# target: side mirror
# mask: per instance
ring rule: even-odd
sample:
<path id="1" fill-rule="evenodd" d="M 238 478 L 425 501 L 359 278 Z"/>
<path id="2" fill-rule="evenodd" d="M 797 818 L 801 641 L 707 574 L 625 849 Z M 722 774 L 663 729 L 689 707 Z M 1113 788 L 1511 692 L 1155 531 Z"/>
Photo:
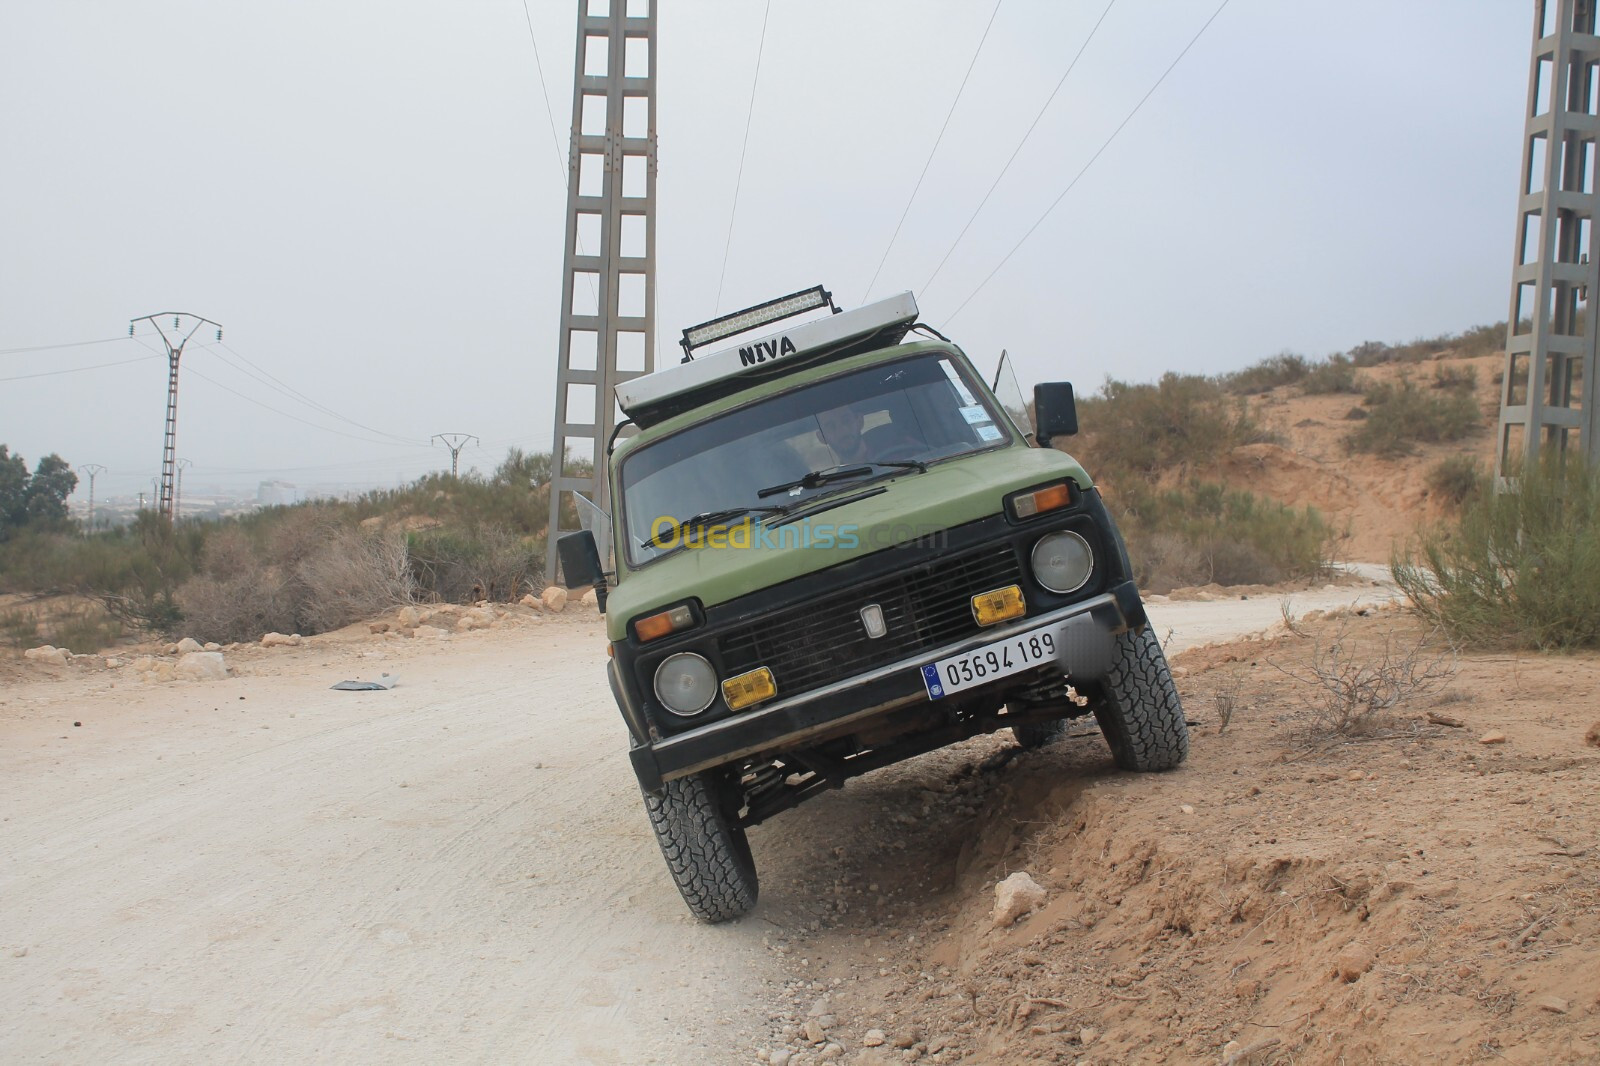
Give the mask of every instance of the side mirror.
<path id="1" fill-rule="evenodd" d="M 604 614 L 607 591 L 605 577 L 594 534 L 590 531 L 585 530 L 560 536 L 557 548 L 563 583 L 568 588 L 590 584 L 595 590 L 600 612 Z"/>
<path id="2" fill-rule="evenodd" d="M 1077 435 L 1078 427 L 1073 389 L 1069 382 L 1036 383 L 1034 390 L 1034 411 L 1036 423 L 1036 438 L 1040 447 L 1048 447 L 1053 437 Z"/>

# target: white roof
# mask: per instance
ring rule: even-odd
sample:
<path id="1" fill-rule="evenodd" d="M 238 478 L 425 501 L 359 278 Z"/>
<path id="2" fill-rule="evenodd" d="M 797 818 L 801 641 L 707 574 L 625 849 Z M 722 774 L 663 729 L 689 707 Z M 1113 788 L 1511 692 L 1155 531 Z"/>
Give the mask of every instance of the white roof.
<path id="1" fill-rule="evenodd" d="M 673 366 L 617 384 L 615 394 L 620 407 L 629 415 L 741 375 L 769 375 L 775 367 L 771 364 L 837 348 L 895 326 L 912 324 L 919 315 L 914 296 L 908 291 L 878 302 L 803 323 Z"/>

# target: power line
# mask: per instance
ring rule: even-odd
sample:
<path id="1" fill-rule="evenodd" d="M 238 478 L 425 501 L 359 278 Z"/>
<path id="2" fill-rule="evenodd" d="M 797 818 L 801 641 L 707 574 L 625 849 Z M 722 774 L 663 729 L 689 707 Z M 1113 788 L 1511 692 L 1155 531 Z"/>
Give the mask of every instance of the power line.
<path id="1" fill-rule="evenodd" d="M 1046 209 L 1001 260 L 945 321 L 952 322 L 998 273 L 1046 219 L 1106 150 L 1203 35 L 1231 0 L 1222 0 L 1222 2 L 1134 107 Z"/>
<path id="2" fill-rule="evenodd" d="M 527 0 L 523 0 L 524 12 L 535 61 L 538 78 L 545 107 L 560 179 L 565 190 L 572 179 L 569 163 L 563 155 L 550 101 L 541 58 Z M 598 307 L 598 294 L 593 278 L 586 275 L 587 284 Z M 581 236 L 574 234 L 579 254 L 586 255 Z"/>
<path id="3" fill-rule="evenodd" d="M 87 346 L 109 343 L 127 339 L 124 335 L 115 337 L 83 341 L 0 349 L 0 355 L 9 355 Z"/>
<path id="4" fill-rule="evenodd" d="M 284 382 L 223 341 L 213 345 L 206 345 L 201 348 L 218 357 L 227 365 L 291 399 L 295 399 L 332 418 L 381 437 L 385 437 L 400 443 L 420 446 L 425 443 L 415 439 L 405 438 L 362 424 L 315 400 Z M 213 349 L 219 347 L 225 349 L 252 369 L 235 366 Z"/>
<path id="5" fill-rule="evenodd" d="M 896 241 L 928 171 L 986 41 L 1003 0 L 996 0 L 987 24 L 941 126 L 932 147 L 877 267 L 863 296 L 863 303 L 869 297 Z"/>
<path id="6" fill-rule="evenodd" d="M 764 52 L 764 43 L 770 12 L 771 0 L 766 1 L 754 72 L 740 157 L 721 267 L 714 312 L 720 313 L 720 304 L 736 214 L 756 96 L 762 59 Z"/>
<path id="7" fill-rule="evenodd" d="M 119 366 L 147 361 L 155 356 L 151 355 L 138 357 L 132 359 L 94 365 L 28 374 L 0 378 L 0 382 L 5 382 L 68 374 Z M 123 341 L 128 338 L 115 338 Z"/>
<path id="8" fill-rule="evenodd" d="M 226 385 L 191 367 L 189 372 L 219 388 L 268 411 L 302 424 L 329 433 L 370 444 L 389 446 L 403 446 L 392 441 L 378 440 L 359 436 L 309 421 L 271 406 Z M 417 443 L 407 441 L 402 445 L 406 447 L 415 447 Z"/>
<path id="9" fill-rule="evenodd" d="M 564 159 L 549 97 L 536 37 L 527 0 L 522 1 L 530 39 L 532 45 L 541 91 L 543 98 L 559 172 L 563 173 L 563 182 L 565 183 L 565 170 Z"/>
<path id="10" fill-rule="evenodd" d="M 1109 0 L 1104 10 L 1075 54 L 1061 77 L 1004 165 L 985 194 L 920 291 L 927 292 L 996 190 L 1072 72 L 1117 0 Z"/>

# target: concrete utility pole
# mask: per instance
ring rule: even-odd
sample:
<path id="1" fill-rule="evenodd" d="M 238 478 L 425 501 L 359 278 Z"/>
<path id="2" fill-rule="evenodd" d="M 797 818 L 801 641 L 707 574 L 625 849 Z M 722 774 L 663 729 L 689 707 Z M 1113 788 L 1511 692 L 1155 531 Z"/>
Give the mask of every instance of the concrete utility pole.
<path id="1" fill-rule="evenodd" d="M 1600 256 L 1596 256 L 1596 145 L 1600 130 L 1600 84 L 1600 37 L 1596 37 L 1596 0 L 1536 0 L 1514 257 L 1511 302 L 1496 449 L 1496 488 L 1516 480 L 1518 464 L 1530 464 L 1553 452 L 1564 465 L 1569 448 L 1592 461 L 1600 460 L 1600 376 L 1596 368 L 1597 330 L 1590 313 L 1589 295 L 1600 292 Z"/>
<path id="2" fill-rule="evenodd" d="M 129 336 L 133 336 L 138 322 L 150 322 L 162 339 L 169 361 L 169 376 L 162 465 L 159 494 L 158 512 L 170 521 L 174 516 L 176 459 L 175 446 L 179 362 L 186 343 L 203 324 L 215 327 L 217 340 L 221 341 L 222 329 L 220 324 L 196 315 L 185 313 L 164 312 L 157 315 L 144 316 L 130 321 Z M 171 326 L 162 325 L 167 318 L 171 320 Z M 185 318 L 193 322 L 185 327 Z"/>
<path id="3" fill-rule="evenodd" d="M 480 439 L 470 434 L 449 433 L 435 434 L 431 439 L 441 441 L 451 452 L 451 476 L 455 479 L 458 475 L 458 462 L 459 454 L 469 442 L 476 442 Z"/>
<path id="4" fill-rule="evenodd" d="M 619 383 L 654 370 L 656 134 L 656 0 L 610 0 L 603 15 L 591 14 L 592 0 L 579 0 L 552 460 L 546 564 L 547 579 L 555 582 L 558 566 L 557 547 L 564 496 L 577 491 L 609 511 L 606 451 L 618 422 L 613 388 Z M 588 475 L 572 465 L 585 458 L 591 463 Z M 569 445 L 587 442 L 578 455 L 568 456 Z"/>
<path id="5" fill-rule="evenodd" d="M 95 480 L 98 474 L 105 472 L 106 468 L 98 463 L 84 464 L 78 468 L 81 472 L 87 474 L 89 479 L 88 519 L 87 532 L 92 535 L 94 527 L 94 516 Z"/>
<path id="6" fill-rule="evenodd" d="M 176 490 L 174 500 L 174 518 L 181 518 L 181 504 L 183 471 L 193 465 L 191 460 L 183 457 L 176 460 L 177 468 Z"/>

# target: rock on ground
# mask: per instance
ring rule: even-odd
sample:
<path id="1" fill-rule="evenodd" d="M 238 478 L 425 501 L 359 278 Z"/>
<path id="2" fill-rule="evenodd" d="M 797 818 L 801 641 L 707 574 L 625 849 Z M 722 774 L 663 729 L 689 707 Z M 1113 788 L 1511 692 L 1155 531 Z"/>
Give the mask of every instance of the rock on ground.
<path id="1" fill-rule="evenodd" d="M 547 609 L 556 612 L 563 611 L 567 603 L 568 595 L 566 589 L 555 586 L 550 586 L 545 589 L 541 596 L 542 601 Z"/>
<path id="2" fill-rule="evenodd" d="M 66 649 L 58 648 L 47 644 L 42 646 L 26 650 L 23 655 L 27 659 L 53 665 L 68 665 L 70 653 Z"/>
<path id="3" fill-rule="evenodd" d="M 1336 958 L 1335 963 L 1338 977 L 1345 982 L 1355 982 L 1375 964 L 1375 953 L 1364 944 L 1352 943 L 1344 948 Z"/>
<path id="4" fill-rule="evenodd" d="M 1020 916 L 1041 906 L 1046 898 L 1046 891 L 1025 872 L 1017 871 L 995 886 L 995 904 L 993 912 L 993 923 L 996 928 L 1012 925 Z"/>
<path id="5" fill-rule="evenodd" d="M 302 639 L 299 634 L 288 635 L 272 632 L 264 635 L 261 639 L 261 647 L 300 646 Z"/>
<path id="6" fill-rule="evenodd" d="M 497 619 L 493 609 L 485 607 L 471 609 L 462 615 L 457 624 L 457 628 L 463 630 L 470 630 L 490 628 L 496 623 Z"/>
<path id="7" fill-rule="evenodd" d="M 396 618 L 396 623 L 400 628 L 409 629 L 421 624 L 422 620 L 421 612 L 416 607 L 408 605 L 399 609 Z"/>
<path id="8" fill-rule="evenodd" d="M 228 677 L 227 668 L 222 653 L 201 651 L 185 654 L 178 662 L 176 668 L 176 676 L 183 679 L 194 680 L 222 680 Z"/>
<path id="9" fill-rule="evenodd" d="M 592 588 L 583 594 L 580 601 L 582 606 L 593 609 L 598 609 L 598 593 Z"/>
<path id="10" fill-rule="evenodd" d="M 199 642 L 190 637 L 184 637 L 176 644 L 176 652 L 183 655 L 205 651 L 204 646 Z"/>

